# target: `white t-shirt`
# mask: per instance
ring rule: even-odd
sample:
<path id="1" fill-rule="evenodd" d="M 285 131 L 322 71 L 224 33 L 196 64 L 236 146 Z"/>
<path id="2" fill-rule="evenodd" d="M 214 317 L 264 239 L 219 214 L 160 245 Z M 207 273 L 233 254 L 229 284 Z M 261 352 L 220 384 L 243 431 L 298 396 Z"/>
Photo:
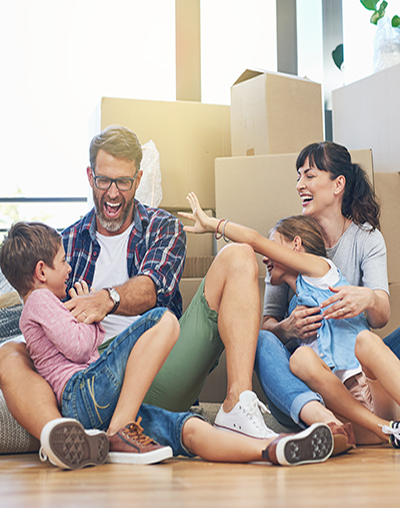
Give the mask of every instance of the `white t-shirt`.
<path id="1" fill-rule="evenodd" d="M 128 229 L 119 235 L 111 236 L 106 236 L 96 232 L 96 238 L 100 246 L 100 253 L 96 262 L 93 283 L 92 287 L 97 291 L 107 287 L 113 287 L 125 283 L 129 278 L 127 264 L 127 251 L 129 239 L 134 223 Z M 114 314 L 110 314 L 103 319 L 102 323 L 106 332 L 105 341 L 117 335 L 123 331 L 140 316 L 123 316 Z"/>

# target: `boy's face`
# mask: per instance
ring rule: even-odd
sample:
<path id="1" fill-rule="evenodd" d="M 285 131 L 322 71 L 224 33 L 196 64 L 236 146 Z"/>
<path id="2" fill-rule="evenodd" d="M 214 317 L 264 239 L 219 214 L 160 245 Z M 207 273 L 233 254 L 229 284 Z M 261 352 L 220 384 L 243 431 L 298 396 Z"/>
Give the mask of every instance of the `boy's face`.
<path id="1" fill-rule="evenodd" d="M 71 270 L 70 266 L 65 259 L 65 253 L 63 245 L 61 244 L 53 262 L 53 268 L 46 266 L 46 274 L 47 278 L 46 287 L 56 296 L 60 299 L 63 299 L 66 295 L 66 291 L 67 283 Z"/>

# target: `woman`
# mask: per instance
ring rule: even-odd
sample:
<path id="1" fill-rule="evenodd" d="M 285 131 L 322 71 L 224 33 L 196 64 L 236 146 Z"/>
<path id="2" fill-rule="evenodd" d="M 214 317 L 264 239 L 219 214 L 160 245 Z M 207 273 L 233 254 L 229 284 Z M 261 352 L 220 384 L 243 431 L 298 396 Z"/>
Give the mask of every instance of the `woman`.
<path id="1" fill-rule="evenodd" d="M 369 325 L 373 328 L 383 327 L 388 322 L 390 315 L 386 261 L 386 247 L 382 236 L 378 229 L 380 209 L 371 186 L 364 172 L 357 164 L 353 164 L 347 148 L 331 142 L 309 144 L 300 154 L 296 163 L 298 175 L 297 190 L 302 201 L 304 215 L 314 218 L 321 228 L 328 256 L 342 272 L 351 285 L 335 288 L 335 294 L 322 304 L 325 318 L 338 319 L 353 317 L 365 312 Z M 256 371 L 272 412 L 281 423 L 289 424 L 293 421 L 302 426 L 321 420 L 321 398 L 291 373 L 289 363 L 293 342 L 310 338 L 318 333 L 323 318 L 319 307 L 309 308 L 299 306 L 287 317 L 288 303 L 293 295 L 287 286 L 272 287 L 267 280 L 265 294 L 264 316 L 259 338 L 255 366 Z M 376 435 L 354 428 L 358 443 L 377 443 Z M 360 392 L 365 389 L 365 381 L 361 378 L 358 383 Z"/>

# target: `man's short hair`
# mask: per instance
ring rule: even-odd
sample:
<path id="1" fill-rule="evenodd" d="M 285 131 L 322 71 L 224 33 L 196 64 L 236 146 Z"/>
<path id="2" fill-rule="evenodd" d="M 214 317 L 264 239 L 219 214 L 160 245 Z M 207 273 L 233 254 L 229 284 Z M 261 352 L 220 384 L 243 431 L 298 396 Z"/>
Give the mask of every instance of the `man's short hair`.
<path id="1" fill-rule="evenodd" d="M 135 162 L 136 171 L 139 170 L 143 155 L 141 145 L 135 133 L 125 127 L 116 125 L 112 125 L 103 130 L 100 134 L 96 135 L 91 141 L 89 153 L 90 157 L 90 166 L 94 171 L 96 164 L 96 160 L 98 152 L 100 149 L 117 158 L 124 158 Z"/>
<path id="2" fill-rule="evenodd" d="M 18 222 L 11 227 L 0 248 L 0 267 L 2 272 L 11 285 L 17 290 L 22 298 L 33 288 L 33 278 L 37 263 L 42 260 L 49 268 L 53 268 L 54 259 L 62 243 L 62 237 L 55 229 L 41 222 Z"/>

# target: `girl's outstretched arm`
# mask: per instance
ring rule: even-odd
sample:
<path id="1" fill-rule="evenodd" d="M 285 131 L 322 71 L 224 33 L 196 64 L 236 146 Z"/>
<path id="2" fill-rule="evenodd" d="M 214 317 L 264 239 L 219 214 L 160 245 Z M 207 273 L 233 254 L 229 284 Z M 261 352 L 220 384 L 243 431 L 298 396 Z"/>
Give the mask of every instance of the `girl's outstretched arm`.
<path id="1" fill-rule="evenodd" d="M 207 216 L 202 209 L 196 195 L 192 192 L 186 197 L 192 209 L 192 213 L 179 212 L 179 215 L 188 219 L 194 222 L 194 226 L 185 226 L 184 231 L 191 233 L 201 233 L 214 232 L 219 234 L 223 231 L 226 238 L 238 243 L 248 243 L 254 250 L 254 251 L 299 273 L 313 277 L 320 277 L 326 274 L 329 269 L 329 265 L 323 258 L 297 250 L 301 247 L 301 241 L 298 248 L 293 244 L 293 249 L 287 246 L 279 244 L 267 239 L 254 230 L 228 221 Z"/>

